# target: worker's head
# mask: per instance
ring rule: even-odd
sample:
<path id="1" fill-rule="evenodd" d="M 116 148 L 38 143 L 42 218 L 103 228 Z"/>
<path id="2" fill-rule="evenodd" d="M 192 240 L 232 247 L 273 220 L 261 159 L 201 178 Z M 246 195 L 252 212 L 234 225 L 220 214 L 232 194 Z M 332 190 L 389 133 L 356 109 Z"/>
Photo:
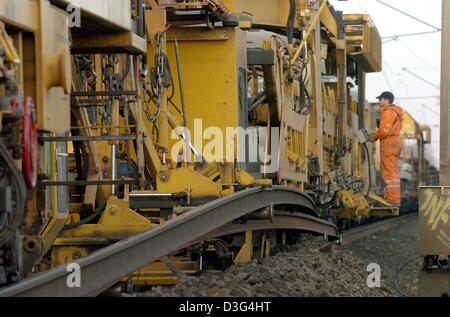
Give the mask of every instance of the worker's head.
<path id="1" fill-rule="evenodd" d="M 386 91 L 376 98 L 380 101 L 379 102 L 380 106 L 384 106 L 393 104 L 394 100 L 394 96 L 392 92 Z"/>

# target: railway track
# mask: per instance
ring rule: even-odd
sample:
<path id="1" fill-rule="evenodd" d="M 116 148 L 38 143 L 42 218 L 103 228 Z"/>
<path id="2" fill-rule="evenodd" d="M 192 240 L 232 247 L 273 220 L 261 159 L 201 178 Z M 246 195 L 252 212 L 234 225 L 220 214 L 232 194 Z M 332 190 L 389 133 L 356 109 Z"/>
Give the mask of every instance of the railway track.
<path id="1" fill-rule="evenodd" d="M 408 221 L 414 217 L 418 217 L 416 213 L 413 213 L 398 217 L 380 221 L 372 224 L 366 225 L 352 229 L 346 231 L 340 235 L 340 241 L 341 245 L 345 246 L 351 244 L 352 242 L 365 237 L 381 231 L 387 230 L 394 227 L 404 223 Z"/>
<path id="2" fill-rule="evenodd" d="M 252 230 L 289 229 L 306 231 L 324 235 L 324 237 L 338 241 L 345 245 L 370 234 L 393 227 L 408 220 L 402 217 L 387 220 L 350 230 L 339 236 L 337 228 L 334 224 L 320 219 L 315 211 L 314 203 L 309 196 L 291 188 L 279 186 L 257 187 L 247 189 L 226 197 L 221 198 L 194 209 L 151 230 L 141 233 L 108 246 L 74 262 L 79 266 L 81 275 L 81 287 L 68 287 L 67 281 L 68 275 L 73 271 L 68 271 L 66 264 L 44 273 L 39 274 L 0 290 L 0 297 L 22 296 L 96 296 L 116 283 L 124 276 L 147 264 L 160 259 L 176 251 L 204 240 L 231 234 Z M 258 210 L 279 205 L 297 206 L 298 212 L 275 211 L 272 220 L 259 221 L 251 220 L 241 224 L 232 221 Z"/>
<path id="3" fill-rule="evenodd" d="M 305 230 L 321 234 L 330 238 L 338 238 L 338 230 L 334 224 L 321 220 L 316 212 L 313 200 L 306 194 L 288 187 L 279 186 L 259 187 L 249 188 L 229 196 L 223 197 L 194 209 L 153 229 L 144 232 L 110 245 L 76 261 L 70 264 L 72 269 L 76 264 L 79 269 L 81 280 L 81 287 L 68 287 L 67 278 L 72 271 L 67 271 L 68 265 L 63 265 L 47 272 L 39 274 L 0 290 L 0 296 L 49 296 L 53 297 L 62 296 L 96 296 L 113 285 L 126 275 L 149 263 L 153 262 L 186 246 L 211 236 L 235 233 L 248 228 L 249 222 L 245 228 L 238 225 L 226 225 L 239 218 L 258 210 L 273 206 L 296 206 L 298 212 L 286 213 L 275 213 L 273 222 L 269 220 L 259 224 L 253 224 L 255 229 L 290 229 Z"/>

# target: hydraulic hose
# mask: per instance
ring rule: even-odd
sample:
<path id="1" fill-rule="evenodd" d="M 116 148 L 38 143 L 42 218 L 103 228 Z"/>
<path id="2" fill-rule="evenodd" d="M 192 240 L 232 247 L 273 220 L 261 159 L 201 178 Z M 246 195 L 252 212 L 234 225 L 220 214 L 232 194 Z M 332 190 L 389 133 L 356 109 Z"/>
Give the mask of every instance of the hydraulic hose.
<path id="1" fill-rule="evenodd" d="M 295 23 L 296 4 L 296 0 L 290 0 L 290 9 L 287 23 L 286 30 L 288 41 L 289 45 L 293 43 L 293 39 Z"/>
<path id="2" fill-rule="evenodd" d="M 334 196 L 330 199 L 331 200 L 323 204 L 317 204 L 317 207 L 321 209 L 325 209 L 331 207 L 337 198 L 338 194 L 338 190 L 336 190 L 333 195 Z"/>
<path id="3" fill-rule="evenodd" d="M 94 219 L 98 216 L 101 216 L 104 210 L 106 205 L 105 203 L 101 203 L 94 212 L 94 213 L 83 219 L 77 222 L 68 224 L 63 227 L 63 230 L 73 229 L 74 228 L 88 223 Z"/>
<path id="4" fill-rule="evenodd" d="M 372 181 L 371 163 L 369 150 L 367 144 L 368 143 L 364 143 L 363 145 L 365 149 L 367 157 L 368 166 L 369 182 L 368 188 L 367 191 L 366 198 L 368 198 L 371 190 L 372 182 Z"/>
<path id="5" fill-rule="evenodd" d="M 17 168 L 14 161 L 3 142 L 0 142 L 0 156 L 6 164 L 7 169 L 9 169 L 12 181 L 15 187 L 15 191 L 16 201 L 15 211 L 12 216 L 12 219 L 7 223 L 5 228 L 0 232 L 0 247 L 1 247 L 12 238 L 19 227 L 22 223 L 23 218 L 25 213 L 26 201 L 27 190 L 24 178 L 21 172 Z M 7 175 L 6 171 L 4 175 Z"/>
<path id="6" fill-rule="evenodd" d="M 399 286 L 398 283 L 399 278 L 401 273 L 404 269 L 407 266 L 411 263 L 420 258 L 422 258 L 422 256 L 417 256 L 404 263 L 402 266 L 397 272 L 394 279 L 393 283 L 394 287 L 398 293 L 404 297 L 413 297 L 413 296 L 409 294 L 402 291 Z"/>

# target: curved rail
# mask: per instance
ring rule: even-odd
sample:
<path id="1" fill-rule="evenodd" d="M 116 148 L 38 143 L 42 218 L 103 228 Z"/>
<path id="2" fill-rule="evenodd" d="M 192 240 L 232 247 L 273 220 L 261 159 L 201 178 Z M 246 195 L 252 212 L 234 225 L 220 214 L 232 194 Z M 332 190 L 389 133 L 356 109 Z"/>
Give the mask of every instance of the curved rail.
<path id="1" fill-rule="evenodd" d="M 243 223 L 233 223 L 227 224 L 190 243 L 190 245 L 198 243 L 202 241 L 239 233 L 242 233 L 246 231 L 271 230 L 279 229 L 294 230 L 298 230 L 312 232 L 322 234 L 326 237 L 336 237 L 337 227 L 333 223 L 302 213 L 297 213 L 276 211 L 274 217 L 274 221 L 266 220 L 250 220 Z"/>
<path id="2" fill-rule="evenodd" d="M 81 287 L 67 287 L 67 279 L 71 277 L 72 271 L 67 271 L 68 265 L 63 265 L 0 290 L 0 296 L 95 296 L 116 283 L 124 276 L 147 264 L 157 260 L 166 255 L 174 252 L 190 242 L 194 241 L 247 214 L 272 205 L 291 205 L 310 215 L 316 216 L 314 201 L 306 194 L 291 188 L 279 186 L 265 187 L 259 187 L 249 188 L 226 197 L 220 198 L 190 211 L 157 227 L 110 245 L 74 262 L 80 267 Z M 337 230 L 330 230 L 333 236 L 337 236 Z"/>

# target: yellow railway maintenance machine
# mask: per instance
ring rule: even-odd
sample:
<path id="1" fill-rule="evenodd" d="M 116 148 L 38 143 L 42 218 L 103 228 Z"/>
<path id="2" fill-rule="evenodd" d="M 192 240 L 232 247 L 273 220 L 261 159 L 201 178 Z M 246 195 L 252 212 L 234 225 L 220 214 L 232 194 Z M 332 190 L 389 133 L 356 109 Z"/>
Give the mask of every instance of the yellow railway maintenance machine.
<path id="1" fill-rule="evenodd" d="M 373 151 L 359 131 L 370 125 L 372 114 L 365 108 L 364 73 L 381 71 L 381 38 L 368 15 L 347 15 L 335 11 L 327 1 L 289 0 L 204 0 L 200 1 L 150 0 L 75 0 L 6 0 L 0 2 L 0 181 L 0 284 L 8 284 L 38 271 L 44 271 L 87 255 L 107 245 L 147 230 L 187 213 L 195 207 L 252 186 L 284 185 L 296 189 L 313 201 L 320 217 L 345 226 L 371 216 L 393 216 L 399 212 L 369 191 L 374 182 Z M 205 241 L 145 267 L 123 279 L 135 285 L 173 284 L 179 280 L 170 270 L 194 273 L 206 267 L 223 268 L 233 261 L 248 261 L 253 257 L 269 255 L 274 243 L 285 240 L 285 232 L 250 231 Z M 269 208 L 251 215 L 249 219 L 267 221 L 273 217 L 273 210 Z M 240 160 L 252 154 L 250 143 L 265 160 Z"/>

